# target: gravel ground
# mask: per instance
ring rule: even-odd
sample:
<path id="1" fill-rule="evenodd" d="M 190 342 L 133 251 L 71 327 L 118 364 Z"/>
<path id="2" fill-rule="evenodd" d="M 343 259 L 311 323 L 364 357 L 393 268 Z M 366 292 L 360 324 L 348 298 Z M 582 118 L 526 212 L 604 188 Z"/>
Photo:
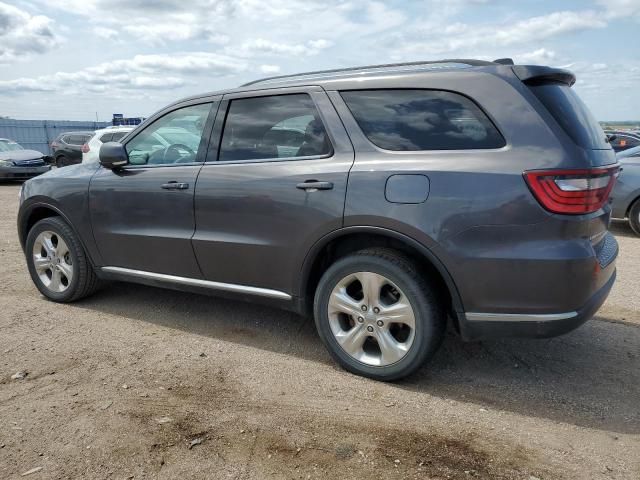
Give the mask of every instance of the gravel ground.
<path id="1" fill-rule="evenodd" d="M 383 384 L 348 374 L 336 367 L 322 347 L 311 322 L 289 313 L 247 304 L 135 285 L 114 284 L 90 298 L 72 305 L 58 305 L 44 300 L 30 282 L 15 230 L 18 185 L 0 185 L 0 278 L 0 479 L 26 478 L 379 479 L 640 479 L 640 242 L 623 223 L 613 227 L 621 246 L 618 280 L 610 297 L 595 319 L 572 333 L 555 339 L 464 343 L 450 333 L 436 358 L 412 378 L 395 384 Z M 24 380 L 10 379 L 18 370 L 29 373 Z"/>

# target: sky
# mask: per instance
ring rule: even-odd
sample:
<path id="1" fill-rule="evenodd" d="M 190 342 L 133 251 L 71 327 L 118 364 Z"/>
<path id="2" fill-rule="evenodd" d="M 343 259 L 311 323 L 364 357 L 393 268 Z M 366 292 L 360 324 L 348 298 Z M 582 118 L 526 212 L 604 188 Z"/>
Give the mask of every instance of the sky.
<path id="1" fill-rule="evenodd" d="M 578 79 L 574 88 L 600 120 L 640 120 L 640 0 L 494 0 L 391 0 L 381 1 L 343 0 L 0 0 L 0 116 L 25 119 L 110 120 L 113 113 L 146 117 L 170 102 L 189 95 L 233 87 L 257 78 L 308 71 L 364 65 L 449 58 L 475 58 L 489 60 L 511 56 L 517 63 L 559 66 L 572 70 Z"/>

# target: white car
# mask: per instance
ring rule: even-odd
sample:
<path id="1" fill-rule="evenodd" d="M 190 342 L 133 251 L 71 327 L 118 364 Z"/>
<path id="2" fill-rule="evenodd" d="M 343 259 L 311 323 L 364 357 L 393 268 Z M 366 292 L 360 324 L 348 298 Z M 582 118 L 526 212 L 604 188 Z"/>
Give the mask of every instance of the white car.
<path id="1" fill-rule="evenodd" d="M 119 141 L 136 127 L 132 126 L 112 126 L 104 129 L 96 130 L 94 136 L 86 143 L 82 147 L 82 163 L 96 162 L 98 161 L 100 148 L 103 143 L 114 141 Z"/>

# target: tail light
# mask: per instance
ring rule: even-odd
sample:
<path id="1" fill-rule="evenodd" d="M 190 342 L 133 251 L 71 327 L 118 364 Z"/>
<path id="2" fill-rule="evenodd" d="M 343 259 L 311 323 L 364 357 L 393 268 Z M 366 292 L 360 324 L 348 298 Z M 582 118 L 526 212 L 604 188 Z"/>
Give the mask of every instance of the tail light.
<path id="1" fill-rule="evenodd" d="M 554 213 L 565 214 L 583 214 L 595 212 L 604 206 L 607 202 L 619 171 L 619 165 L 606 168 L 596 168 L 580 170 L 561 170 L 529 171 L 524 173 L 525 180 L 536 198 L 544 208 Z"/>
<path id="2" fill-rule="evenodd" d="M 82 153 L 88 153 L 90 151 L 90 147 L 89 147 L 88 143 L 86 143 L 82 145 L 81 149 Z"/>
<path id="3" fill-rule="evenodd" d="M 58 147 L 59 146 L 58 143 L 54 142 L 51 143 L 51 148 L 54 149 Z"/>

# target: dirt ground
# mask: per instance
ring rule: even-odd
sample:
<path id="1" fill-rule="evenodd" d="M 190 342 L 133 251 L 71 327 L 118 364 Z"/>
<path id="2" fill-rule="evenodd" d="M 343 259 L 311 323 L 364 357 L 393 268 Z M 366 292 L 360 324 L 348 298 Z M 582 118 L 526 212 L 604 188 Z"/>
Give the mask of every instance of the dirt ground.
<path id="1" fill-rule="evenodd" d="M 114 284 L 89 299 L 68 306 L 45 301 L 31 283 L 18 242 L 15 225 L 18 185 L 0 185 L 0 472 L 0 479 L 28 478 L 137 479 L 145 478 L 244 479 L 640 479 L 640 242 L 624 224 L 613 225 L 621 247 L 618 280 L 610 297 L 595 319 L 570 334 L 556 339 L 463 343 L 451 332 L 434 360 L 409 380 L 387 385 L 348 374 L 333 363 L 319 341 L 311 321 L 286 312 L 253 305 L 135 285 Z M 29 373 L 24 380 L 10 379 L 18 370 Z"/>

